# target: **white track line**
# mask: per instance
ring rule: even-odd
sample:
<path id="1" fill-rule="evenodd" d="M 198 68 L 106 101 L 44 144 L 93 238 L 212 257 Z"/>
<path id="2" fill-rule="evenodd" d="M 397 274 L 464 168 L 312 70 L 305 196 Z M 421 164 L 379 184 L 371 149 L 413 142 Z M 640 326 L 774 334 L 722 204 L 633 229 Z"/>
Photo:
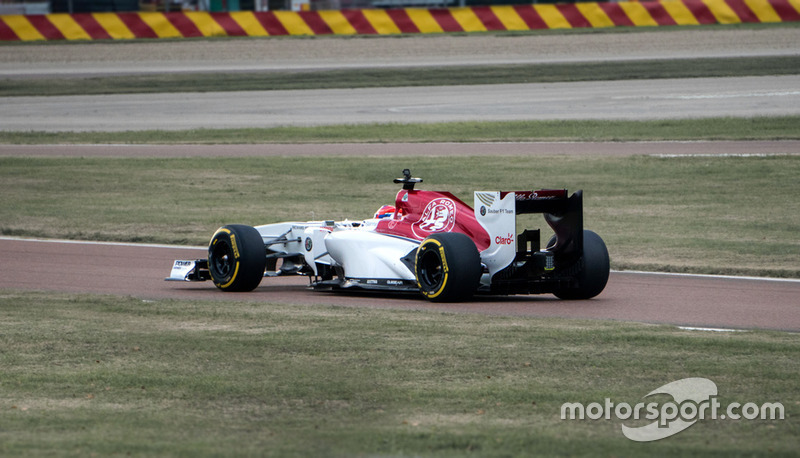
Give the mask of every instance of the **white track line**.
<path id="1" fill-rule="evenodd" d="M 719 328 L 698 327 L 684 326 L 676 326 L 682 330 L 695 331 L 718 332 L 747 332 L 748 330 L 741 329 Z"/>
<path id="2" fill-rule="evenodd" d="M 32 242 L 53 243 L 72 244 L 95 245 L 123 246 L 128 247 L 162 248 L 167 249 L 207 250 L 207 247 L 193 246 L 183 246 L 156 244 L 137 243 L 117 242 L 93 241 L 66 240 L 60 239 L 47 239 L 31 238 L 8 236 L 0 236 L 0 240 L 23 241 Z"/>
<path id="3" fill-rule="evenodd" d="M 670 276 L 681 277 L 707 278 L 718 279 L 741 280 L 767 281 L 776 282 L 781 282 L 800 283 L 800 279 L 788 278 L 761 277 L 747 276 L 731 276 L 725 275 L 703 274 L 678 273 L 664 272 L 632 271 L 611 271 L 616 273 L 646 275 Z"/>

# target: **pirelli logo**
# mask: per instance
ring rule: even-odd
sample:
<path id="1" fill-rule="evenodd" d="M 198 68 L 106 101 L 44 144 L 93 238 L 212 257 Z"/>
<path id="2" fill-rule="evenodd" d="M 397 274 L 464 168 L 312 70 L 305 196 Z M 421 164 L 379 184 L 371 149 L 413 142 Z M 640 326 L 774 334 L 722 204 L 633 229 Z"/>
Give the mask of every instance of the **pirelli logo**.
<path id="1" fill-rule="evenodd" d="M 237 243 L 236 242 L 236 238 L 234 234 L 231 234 L 230 238 L 234 256 L 235 259 L 239 259 L 240 255 L 238 249 Z"/>

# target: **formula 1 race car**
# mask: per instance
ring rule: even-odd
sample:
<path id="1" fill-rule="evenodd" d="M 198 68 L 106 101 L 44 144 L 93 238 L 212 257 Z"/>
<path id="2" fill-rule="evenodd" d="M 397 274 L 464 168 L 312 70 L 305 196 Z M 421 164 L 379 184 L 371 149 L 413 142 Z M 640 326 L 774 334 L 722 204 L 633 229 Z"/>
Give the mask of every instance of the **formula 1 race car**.
<path id="1" fill-rule="evenodd" d="M 599 294 L 605 287 L 609 274 L 609 256 L 603 240 L 595 233 L 583 228 L 582 191 L 569 195 L 565 189 L 529 191 L 475 191 L 474 209 L 450 193 L 414 189 L 423 179 L 412 177 L 407 168 L 394 182 L 403 185 L 392 206 L 386 205 L 371 219 L 360 221 L 285 222 L 259 226 L 227 225 L 217 230 L 210 241 L 207 259 L 175 261 L 168 281 L 212 281 L 222 291 L 250 291 L 256 288 L 264 277 L 295 275 L 309 276 L 313 288 L 417 291 L 431 301 L 463 301 L 478 293 L 506 295 L 552 293 L 563 299 L 589 299 Z M 541 213 L 554 234 L 544 248 L 540 249 L 540 229 L 516 230 L 517 214 Z"/>

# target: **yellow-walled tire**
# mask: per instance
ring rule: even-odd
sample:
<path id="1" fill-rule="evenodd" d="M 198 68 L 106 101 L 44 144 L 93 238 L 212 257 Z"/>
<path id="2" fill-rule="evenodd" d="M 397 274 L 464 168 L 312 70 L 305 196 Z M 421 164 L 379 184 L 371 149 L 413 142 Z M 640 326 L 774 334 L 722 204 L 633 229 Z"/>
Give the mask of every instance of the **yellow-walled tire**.
<path id="1" fill-rule="evenodd" d="M 417 250 L 415 266 L 415 273 L 418 286 L 422 295 L 430 301 L 439 302 L 452 302 L 463 301 L 471 298 L 479 285 L 482 269 L 480 255 L 473 241 L 466 235 L 459 233 L 439 233 L 427 237 L 420 245 Z"/>
<path id="2" fill-rule="evenodd" d="M 260 234 L 254 227 L 243 225 L 226 225 L 216 231 L 209 244 L 208 260 L 210 273 L 215 286 L 223 291 L 238 292 L 251 291 L 257 287 L 263 277 L 266 266 L 266 249 Z"/>

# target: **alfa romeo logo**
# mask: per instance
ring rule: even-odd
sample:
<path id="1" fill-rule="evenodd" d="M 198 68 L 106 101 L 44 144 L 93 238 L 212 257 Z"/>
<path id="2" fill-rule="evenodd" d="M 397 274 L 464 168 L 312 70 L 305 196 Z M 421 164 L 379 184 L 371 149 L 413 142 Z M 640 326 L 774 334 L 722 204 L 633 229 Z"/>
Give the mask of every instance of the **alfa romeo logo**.
<path id="1" fill-rule="evenodd" d="M 444 232 L 448 232 L 452 230 L 455 224 L 456 212 L 456 208 L 455 204 L 451 199 L 445 198 L 439 198 L 431 201 L 425 208 L 419 221 L 412 225 L 412 230 L 415 236 L 421 239 L 433 233 Z"/>

